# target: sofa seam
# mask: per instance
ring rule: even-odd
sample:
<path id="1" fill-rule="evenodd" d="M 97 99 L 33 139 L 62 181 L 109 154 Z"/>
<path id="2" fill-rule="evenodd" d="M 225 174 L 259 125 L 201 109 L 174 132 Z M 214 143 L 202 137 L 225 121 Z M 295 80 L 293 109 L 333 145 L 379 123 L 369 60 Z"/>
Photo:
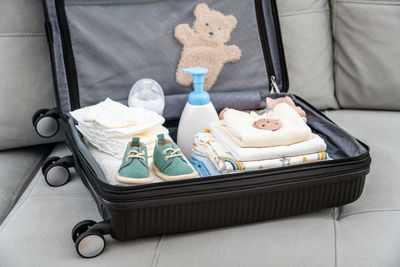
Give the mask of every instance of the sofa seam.
<path id="1" fill-rule="evenodd" d="M 89 196 L 73 196 L 69 195 L 53 196 L 46 196 L 40 195 L 36 196 L 34 195 L 32 196 L 31 194 L 30 199 L 45 199 L 49 198 L 56 199 L 61 199 L 65 198 L 72 199 L 87 199 L 91 200 L 92 198 Z"/>
<path id="2" fill-rule="evenodd" d="M 334 266 L 337 267 L 338 256 L 337 253 L 338 251 L 337 246 L 338 248 L 337 244 L 338 240 L 337 237 L 337 222 L 336 220 L 332 218 L 334 234 Z"/>
<path id="3" fill-rule="evenodd" d="M 388 212 L 400 212 L 400 209 L 387 209 L 383 210 L 376 210 L 364 211 L 352 213 L 343 215 L 338 218 L 340 220 L 344 218 L 353 216 L 363 214 L 381 213 Z"/>
<path id="4" fill-rule="evenodd" d="M 311 10 L 305 11 L 300 11 L 292 12 L 282 13 L 278 16 L 283 17 L 298 16 L 311 14 L 318 13 L 323 13 L 330 10 L 328 9 L 330 8 L 322 8 L 320 9 Z"/>
<path id="5" fill-rule="evenodd" d="M 361 1 L 343 0 L 335 0 L 338 2 L 346 4 L 351 4 L 368 5 L 372 5 L 389 6 L 399 6 L 400 4 L 399 2 L 382 1 L 378 2 L 372 1 Z"/>
<path id="6" fill-rule="evenodd" d="M 5 33 L 0 33 L 0 37 L 44 37 L 45 35 L 45 33 L 43 32 L 3 32 Z"/>
<path id="7" fill-rule="evenodd" d="M 163 235 L 161 236 L 160 236 L 155 248 L 155 249 L 152 261 L 152 267 L 157 267 L 159 262 L 159 258 L 160 258 L 162 244 L 165 236 Z"/>
<path id="8" fill-rule="evenodd" d="M 337 16 L 336 18 L 337 12 L 337 7 L 336 0 L 330 0 L 331 8 L 331 19 L 332 41 L 332 45 L 333 69 L 332 67 L 333 73 L 334 92 L 334 96 L 336 100 L 337 104 L 340 110 L 342 108 L 337 94 L 338 92 L 336 85 L 337 85 L 336 81 L 337 67 L 337 54 L 338 46 L 336 38 L 337 24 Z"/>

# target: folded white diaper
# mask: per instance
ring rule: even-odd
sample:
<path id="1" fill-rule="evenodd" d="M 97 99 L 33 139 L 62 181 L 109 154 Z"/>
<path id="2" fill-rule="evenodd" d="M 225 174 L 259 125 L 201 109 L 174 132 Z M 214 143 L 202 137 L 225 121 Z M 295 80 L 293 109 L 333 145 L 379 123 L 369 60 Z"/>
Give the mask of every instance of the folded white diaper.
<path id="1" fill-rule="evenodd" d="M 79 109 L 82 111 L 84 111 L 84 115 L 82 115 L 82 120 L 86 122 L 92 122 L 98 117 L 104 113 L 112 112 L 120 110 L 126 108 L 126 106 L 118 102 L 114 101 L 109 98 L 106 99 L 106 100 L 94 105 L 87 108 Z M 80 111 L 76 111 L 71 114 L 77 113 Z"/>
<path id="2" fill-rule="evenodd" d="M 224 121 L 227 127 L 229 136 L 241 147 L 267 147 L 291 145 L 297 143 L 311 139 L 312 131 L 300 116 L 292 107 L 285 103 L 280 103 L 273 109 L 275 118 L 278 118 L 281 125 L 280 129 L 275 131 L 258 129 L 253 126 L 256 119 L 251 114 L 233 109 L 228 109 L 224 114 Z"/>
<path id="3" fill-rule="evenodd" d="M 106 100 L 96 105 L 83 108 L 70 112 L 71 116 L 79 123 L 79 125 L 88 129 L 98 130 L 98 135 L 102 135 L 110 138 L 115 137 L 125 137 L 144 132 L 154 128 L 156 128 L 164 123 L 165 119 L 155 112 L 140 108 L 131 108 L 107 98 Z"/>
<path id="4" fill-rule="evenodd" d="M 87 140 L 100 151 L 105 152 L 119 159 L 123 158 L 127 143 L 135 136 L 140 137 L 142 142 L 146 144 L 148 148 L 149 155 L 152 155 L 152 150 L 157 139 L 157 134 L 163 133 L 164 135 L 168 135 L 168 130 L 161 125 L 165 122 L 163 117 L 152 111 L 149 111 L 142 108 L 131 108 L 107 98 L 106 100 L 96 105 L 83 108 L 70 112 L 71 116 L 78 122 L 77 128 Z"/>
<path id="5" fill-rule="evenodd" d="M 210 129 L 212 134 L 218 142 L 230 151 L 222 151 L 217 155 L 220 157 L 231 157 L 239 161 L 248 161 L 272 159 L 283 157 L 302 155 L 325 151 L 327 147 L 325 141 L 319 136 L 313 133 L 310 139 L 305 141 L 286 146 L 280 146 L 257 148 L 244 148 L 240 146 L 234 141 L 230 137 L 227 127 L 223 121 L 218 121 L 210 124 Z"/>
<path id="6" fill-rule="evenodd" d="M 140 141 L 146 144 L 149 158 L 152 156 L 155 143 L 157 140 L 157 134 L 162 133 L 167 136 L 169 132 L 165 127 L 161 126 L 155 128 L 150 131 L 125 137 L 114 138 L 110 138 L 95 134 L 91 133 L 90 130 L 84 128 L 78 125 L 77 128 L 88 141 L 95 147 L 100 151 L 107 153 L 115 157 L 115 158 L 122 159 L 125 151 L 127 143 L 131 140 L 133 136 L 140 137 Z"/>

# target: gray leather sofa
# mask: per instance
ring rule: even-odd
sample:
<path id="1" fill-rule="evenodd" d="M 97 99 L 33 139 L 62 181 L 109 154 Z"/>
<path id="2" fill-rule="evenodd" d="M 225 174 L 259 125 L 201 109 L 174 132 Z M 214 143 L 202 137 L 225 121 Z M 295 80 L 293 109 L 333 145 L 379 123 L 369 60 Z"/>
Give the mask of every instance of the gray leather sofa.
<path id="1" fill-rule="evenodd" d="M 291 86 L 289 90 L 303 97 L 322 110 L 337 123 L 371 146 L 372 166 L 362 196 L 352 204 L 305 215 L 240 226 L 190 233 L 120 242 L 108 238 L 106 251 L 97 258 L 86 260 L 78 256 L 71 240 L 70 231 L 75 223 L 84 219 L 100 220 L 94 201 L 78 177 L 72 171 L 72 181 L 63 187 L 51 188 L 45 182 L 39 168 L 46 155 L 65 155 L 70 153 L 64 144 L 48 145 L 42 143 L 62 140 L 61 134 L 52 140 L 44 140 L 36 136 L 31 125 L 31 115 L 39 108 L 54 106 L 54 100 L 48 54 L 42 24 L 43 18 L 40 0 L 2 0 L 0 5 L 0 150 L 0 227 L 0 266 L 400 266 L 400 175 L 398 161 L 400 122 L 400 1 L 366 0 L 278 0 Z"/>

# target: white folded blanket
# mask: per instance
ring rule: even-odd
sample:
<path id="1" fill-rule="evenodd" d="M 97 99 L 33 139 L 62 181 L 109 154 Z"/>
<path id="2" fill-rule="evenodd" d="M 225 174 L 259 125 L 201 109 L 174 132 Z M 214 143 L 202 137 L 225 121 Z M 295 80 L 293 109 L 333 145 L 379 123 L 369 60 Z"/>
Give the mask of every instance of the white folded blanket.
<path id="1" fill-rule="evenodd" d="M 210 124 L 210 129 L 212 134 L 223 146 L 230 151 L 218 151 L 218 157 L 230 157 L 238 161 L 249 161 L 273 159 L 284 157 L 288 157 L 301 155 L 310 154 L 326 150 L 327 146 L 323 139 L 316 134 L 312 134 L 311 139 L 301 142 L 286 146 L 279 146 L 260 148 L 243 148 L 230 138 L 227 127 L 223 121 L 218 121 Z"/>
<path id="2" fill-rule="evenodd" d="M 311 130 L 308 126 L 295 110 L 286 103 L 280 103 L 273 109 L 274 113 L 274 117 L 278 118 L 282 127 L 275 131 L 259 129 L 253 126 L 255 119 L 251 114 L 233 109 L 228 109 L 224 114 L 224 120 L 227 126 L 229 135 L 236 143 L 242 147 L 267 147 L 289 145 L 305 141 L 310 139 L 312 134 Z"/>
<path id="3" fill-rule="evenodd" d="M 326 160 L 330 159 L 327 153 L 323 151 L 319 151 L 315 153 L 310 153 L 302 155 L 292 156 L 282 156 L 278 158 L 261 160 L 245 161 L 236 160 L 231 152 L 215 138 L 212 134 L 206 133 L 198 133 L 194 139 L 193 149 L 195 153 L 209 157 L 216 167 L 222 172 L 227 173 L 238 171 L 265 169 L 281 167 Z"/>

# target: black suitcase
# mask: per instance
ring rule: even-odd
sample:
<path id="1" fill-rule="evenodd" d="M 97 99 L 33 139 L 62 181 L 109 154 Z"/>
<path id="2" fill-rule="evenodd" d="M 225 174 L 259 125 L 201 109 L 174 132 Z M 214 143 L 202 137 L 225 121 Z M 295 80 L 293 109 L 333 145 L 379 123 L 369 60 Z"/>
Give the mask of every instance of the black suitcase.
<path id="1" fill-rule="evenodd" d="M 33 120 L 37 133 L 44 137 L 54 135 L 59 127 L 57 119 L 66 125 L 66 141 L 74 155 L 62 158 L 51 157 L 45 163 L 42 170 L 50 186 L 61 186 L 70 180 L 68 168 L 74 167 L 95 200 L 104 222 L 83 221 L 77 224 L 71 233 L 78 253 L 84 257 L 94 257 L 100 254 L 106 245 L 103 236 L 109 234 L 117 240 L 125 240 L 141 237 L 199 230 L 247 223 L 311 212 L 323 208 L 340 206 L 355 201 L 361 195 L 370 165 L 369 147 L 346 132 L 301 98 L 288 93 L 288 79 L 275 0 L 205 0 L 210 6 L 227 14 L 235 14 L 239 21 L 237 29 L 232 34 L 232 43 L 240 43 L 243 48 L 243 61 L 225 66 L 211 94 L 212 100 L 218 110 L 226 106 L 242 109 L 255 109 L 263 107 L 262 100 L 268 95 L 272 97 L 289 96 L 307 112 L 307 124 L 326 141 L 328 147 L 327 151 L 334 160 L 294 166 L 179 181 L 130 186 L 111 185 L 89 151 L 76 127 L 76 121 L 69 115 L 70 111 L 99 102 L 110 96 L 121 102 L 125 101 L 132 82 L 140 78 L 151 70 L 158 81 L 168 83 L 172 72 L 165 74 L 166 67 L 171 61 L 175 68 L 180 45 L 173 46 L 174 39 L 170 36 L 177 23 L 191 23 L 193 19 L 193 10 L 198 0 L 44 0 L 46 26 L 52 62 L 58 108 L 51 110 L 39 110 L 34 116 Z M 179 88 L 175 90 L 170 86 L 165 89 L 166 97 L 165 124 L 170 131 L 171 136 L 176 136 L 176 130 L 180 115 L 187 98 L 188 89 Z M 243 90 L 245 84 L 249 89 Z"/>

